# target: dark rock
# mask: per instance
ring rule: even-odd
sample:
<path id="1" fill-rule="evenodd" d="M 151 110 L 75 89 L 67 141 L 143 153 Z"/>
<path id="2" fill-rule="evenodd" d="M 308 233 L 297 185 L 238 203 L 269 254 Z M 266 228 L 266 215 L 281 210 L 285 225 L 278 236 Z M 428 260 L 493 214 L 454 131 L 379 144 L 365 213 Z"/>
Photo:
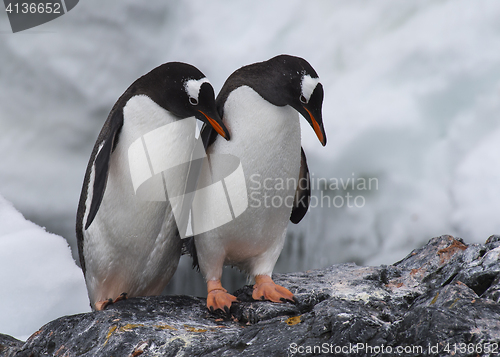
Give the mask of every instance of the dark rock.
<path id="1" fill-rule="evenodd" d="M 449 236 L 442 236 L 430 240 L 426 246 L 412 252 L 404 259 L 391 266 L 362 267 L 351 264 L 334 265 L 326 269 L 279 275 L 275 275 L 275 281 L 291 290 L 299 300 L 297 304 L 288 303 L 280 304 L 253 301 L 251 297 L 252 288 L 248 285 L 235 292 L 241 302 L 234 305 L 231 310 L 232 317 L 209 313 L 205 306 L 205 299 L 185 296 L 168 296 L 136 298 L 118 302 L 104 311 L 63 317 L 51 322 L 44 326 L 23 344 L 18 340 L 0 339 L 0 346 L 10 346 L 0 352 L 0 356 L 270 356 L 340 355 L 363 356 L 423 355 L 436 356 L 493 356 L 500 353 L 500 248 L 493 237 L 484 245 L 475 244 L 467 245 L 460 239 Z"/>
<path id="2" fill-rule="evenodd" d="M 10 336 L 4 334 L 0 334 L 0 356 L 8 356 L 12 355 L 23 346 L 24 342 L 18 340 Z"/>

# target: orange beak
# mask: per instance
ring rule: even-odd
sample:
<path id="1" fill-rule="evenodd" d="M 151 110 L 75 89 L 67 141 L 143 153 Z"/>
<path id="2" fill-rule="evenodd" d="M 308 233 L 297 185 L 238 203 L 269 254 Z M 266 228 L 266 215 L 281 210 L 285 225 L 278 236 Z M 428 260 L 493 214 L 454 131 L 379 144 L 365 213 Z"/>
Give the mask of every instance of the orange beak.
<path id="1" fill-rule="evenodd" d="M 324 147 L 326 144 L 325 135 L 324 137 L 323 131 L 318 123 L 310 111 L 305 107 L 303 107 L 307 112 L 309 115 L 310 116 L 313 128 L 319 140 Z"/>
<path id="2" fill-rule="evenodd" d="M 202 114 L 203 114 L 210 124 L 217 132 L 217 133 L 223 137 L 227 140 L 229 139 L 229 135 L 216 120 L 213 119 L 200 110 L 198 111 Z"/>

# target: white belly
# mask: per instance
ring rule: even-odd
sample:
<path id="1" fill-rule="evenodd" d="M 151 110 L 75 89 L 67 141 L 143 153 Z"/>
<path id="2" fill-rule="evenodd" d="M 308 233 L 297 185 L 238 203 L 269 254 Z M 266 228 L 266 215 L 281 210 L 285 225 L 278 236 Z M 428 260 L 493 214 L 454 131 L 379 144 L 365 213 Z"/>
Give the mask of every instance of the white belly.
<path id="1" fill-rule="evenodd" d="M 193 146 L 196 122 L 195 118 L 178 121 L 167 111 L 160 107 L 146 96 L 136 96 L 129 100 L 124 109 L 124 122 L 115 151 L 111 155 L 108 179 L 102 202 L 93 223 L 84 233 L 84 252 L 86 267 L 86 279 L 91 302 L 114 297 L 126 291 L 130 296 L 159 294 L 171 278 L 178 264 L 181 244 L 171 206 L 165 196 L 165 185 L 175 191 L 183 191 L 188 169 L 177 172 L 178 178 L 167 177 L 163 174 L 154 172 L 154 157 L 163 162 L 164 167 L 169 165 L 168 159 L 189 161 Z M 147 153 L 149 157 L 149 163 L 138 160 L 134 152 Z M 174 131 L 156 130 L 172 123 L 177 126 Z M 138 178 L 152 177 L 137 188 Z M 139 145 L 139 151 L 129 150 L 135 145 Z M 90 205 L 90 196 L 87 200 L 87 210 Z"/>
<path id="2" fill-rule="evenodd" d="M 234 265 L 252 275 L 271 273 L 283 245 L 299 174 L 300 164 L 300 125 L 298 113 L 290 106 L 278 107 L 270 104 L 250 88 L 243 86 L 232 92 L 228 98 L 224 108 L 224 122 L 230 131 L 231 141 L 218 139 L 209 149 L 208 155 L 230 154 L 238 157 L 241 161 L 246 183 L 248 207 L 242 214 L 224 225 L 196 237 L 196 245 L 202 271 L 207 279 L 215 278 L 218 273 L 214 267 L 223 259 L 225 264 Z M 210 178 L 209 170 L 205 167 L 200 176 L 200 185 L 204 185 Z M 212 168 L 215 177 L 221 169 L 221 165 L 214 161 Z M 206 202 L 208 210 L 211 202 Z"/>

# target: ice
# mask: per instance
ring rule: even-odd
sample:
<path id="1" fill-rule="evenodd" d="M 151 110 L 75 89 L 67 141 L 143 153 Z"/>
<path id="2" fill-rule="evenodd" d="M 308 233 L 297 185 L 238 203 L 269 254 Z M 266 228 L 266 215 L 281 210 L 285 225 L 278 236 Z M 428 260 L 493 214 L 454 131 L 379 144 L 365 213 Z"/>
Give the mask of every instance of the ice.
<path id="1" fill-rule="evenodd" d="M 488 135 L 472 150 L 471 150 L 458 167 L 456 172 L 457 178 L 452 189 L 452 193 L 456 201 L 457 209 L 454 213 L 453 218 L 453 223 L 461 226 L 466 236 L 473 237 L 484 237 L 494 233 L 500 232 L 499 214 L 500 210 L 500 160 L 500 126 L 497 129 Z M 498 184 L 492 184 L 493 181 Z"/>

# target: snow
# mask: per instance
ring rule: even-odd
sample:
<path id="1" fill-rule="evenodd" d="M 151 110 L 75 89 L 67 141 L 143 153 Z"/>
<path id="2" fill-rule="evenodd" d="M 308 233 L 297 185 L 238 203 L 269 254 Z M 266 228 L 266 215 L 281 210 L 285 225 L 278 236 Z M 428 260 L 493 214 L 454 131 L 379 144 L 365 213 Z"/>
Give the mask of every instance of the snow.
<path id="1" fill-rule="evenodd" d="M 76 258 L 74 226 L 78 199 L 88 158 L 98 133 L 114 102 L 134 80 L 165 61 L 183 61 L 198 66 L 218 92 L 228 75 L 241 66 L 286 53 L 306 58 L 318 73 L 325 91 L 323 117 L 329 144 L 322 148 L 309 124 L 302 119 L 302 139 L 312 178 L 346 180 L 350 178 L 377 179 L 377 189 L 314 190 L 315 197 L 333 199 L 362 196 L 363 207 L 313 207 L 299 226 L 290 225 L 288 239 L 275 271 L 299 271 L 351 260 L 361 264 L 392 263 L 438 234 L 459 235 L 468 242 L 484 242 L 489 235 L 500 233 L 499 205 L 500 179 L 500 35 L 500 2 L 495 0 L 407 1 L 318 0 L 313 2 L 302 0 L 212 0 L 188 0 L 180 2 L 122 0 L 114 3 L 82 0 L 70 13 L 44 25 L 12 35 L 4 12 L 0 12 L 0 149 L 0 194 L 10 201 L 27 218 L 67 239 Z M 189 262 L 182 261 L 170 293 L 187 293 L 185 281 L 199 280 L 198 274 L 189 275 Z M 0 332 L 12 331 L 12 327 L 2 325 Z M 54 283 L 52 295 L 62 288 Z M 2 231 L 8 224 L 2 219 Z"/>
<path id="2" fill-rule="evenodd" d="M 24 340 L 46 323 L 61 316 L 90 311 L 83 274 L 72 258 L 71 252 L 65 239 L 59 236 L 47 232 L 35 224 L 26 220 L 10 203 L 0 196 L 0 280 L 2 287 L 0 294 L 0 333 L 9 334 L 19 339 Z"/>

